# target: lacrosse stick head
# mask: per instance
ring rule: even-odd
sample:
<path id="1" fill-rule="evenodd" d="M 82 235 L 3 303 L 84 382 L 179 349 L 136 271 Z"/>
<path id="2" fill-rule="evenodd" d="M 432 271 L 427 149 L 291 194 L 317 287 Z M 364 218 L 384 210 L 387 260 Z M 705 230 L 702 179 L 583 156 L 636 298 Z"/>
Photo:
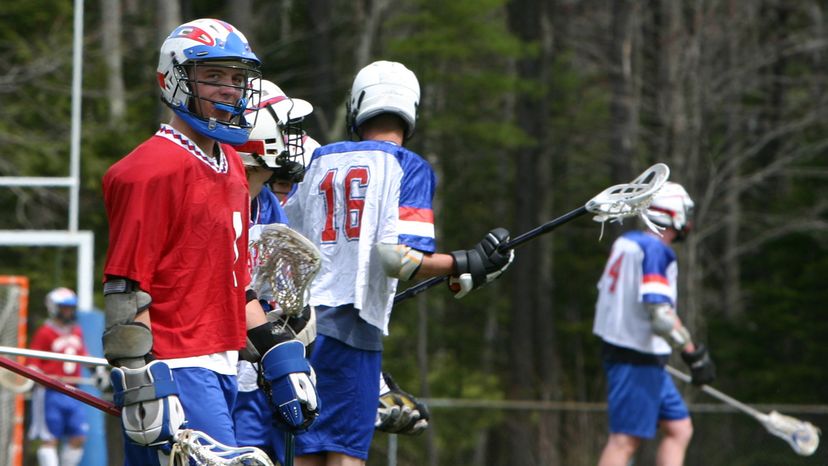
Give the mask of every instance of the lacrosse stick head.
<path id="1" fill-rule="evenodd" d="M 585 206 L 586 210 L 594 215 L 593 220 L 602 224 L 608 221 L 620 221 L 625 218 L 637 216 L 643 219 L 650 228 L 657 232 L 656 227 L 649 221 L 644 214 L 655 196 L 669 178 L 670 172 L 669 167 L 663 163 L 657 163 L 643 172 L 630 183 L 614 185 L 606 189 L 588 201 Z"/>
<path id="2" fill-rule="evenodd" d="M 219 442 L 202 432 L 188 429 L 177 432 L 171 455 L 171 464 L 179 465 L 222 466 L 274 466 L 273 463 L 263 451 L 254 447 L 230 447 Z"/>
<path id="3" fill-rule="evenodd" d="M 321 265 L 320 251 L 308 239 L 283 224 L 270 224 L 268 225 L 259 225 L 260 229 L 251 229 L 251 236 L 252 286 L 260 298 L 273 302 L 280 308 L 284 316 L 297 316 L 301 314 L 309 295 L 309 287 Z"/>
<path id="4" fill-rule="evenodd" d="M 819 444 L 820 430 L 809 422 L 799 420 L 790 416 L 784 415 L 776 411 L 771 411 L 767 416 L 762 419 L 763 424 L 770 433 L 786 440 L 796 453 L 803 456 L 809 456 L 815 452 Z"/>

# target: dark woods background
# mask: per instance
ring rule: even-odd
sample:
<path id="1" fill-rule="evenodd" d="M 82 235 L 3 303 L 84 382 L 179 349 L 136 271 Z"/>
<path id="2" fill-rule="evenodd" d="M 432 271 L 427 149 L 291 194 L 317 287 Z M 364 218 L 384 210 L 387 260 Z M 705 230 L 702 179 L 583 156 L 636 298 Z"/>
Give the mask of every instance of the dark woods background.
<path id="1" fill-rule="evenodd" d="M 470 247 L 491 227 L 504 226 L 517 235 L 577 207 L 605 187 L 628 180 L 654 162 L 665 161 L 696 201 L 695 232 L 677 248 L 681 264 L 680 315 L 699 340 L 708 342 L 720 370 L 716 386 L 744 402 L 823 405 L 822 410 L 794 414 L 828 429 L 828 386 L 825 305 L 828 300 L 828 187 L 826 65 L 826 4 L 815 1 L 735 1 L 457 0 L 381 0 L 177 1 L 102 0 L 85 2 L 81 227 L 96 232 L 96 277 L 103 265 L 108 234 L 99 186 L 105 169 L 154 132 L 169 116 L 157 97 L 155 73 L 159 43 L 178 24 L 201 16 L 225 19 L 243 31 L 264 63 L 264 76 L 316 106 L 307 131 L 322 143 L 344 138 L 344 99 L 356 70 L 376 59 L 400 60 L 417 73 L 423 90 L 417 133 L 410 146 L 432 162 L 439 176 L 436 212 L 440 250 Z M 599 242 L 600 226 L 583 217 L 520 248 L 514 265 L 501 280 L 458 301 L 441 286 L 396 307 L 384 362 L 405 389 L 425 398 L 603 402 L 604 386 L 596 339 L 591 333 L 595 285 L 618 226 L 608 227 Z M 0 100 L 0 176 L 67 176 L 69 155 L 72 1 L 42 0 L 6 3 L 0 13 Z M 431 430 L 419 438 L 399 438 L 399 465 L 594 465 L 606 434 L 604 411 L 435 408 Z M 825 445 L 812 458 L 800 458 L 745 415 L 699 414 L 688 465 L 828 464 Z M 46 318 L 40 302 L 51 287 L 75 283 L 73 249 L 0 248 L 0 273 L 28 275 L 32 280 L 30 329 Z M 68 202 L 65 189 L 12 188 L 0 191 L 0 229 L 65 229 Z M 386 434 L 377 434 L 371 465 L 385 464 Z M 696 390 L 686 389 L 690 402 L 711 402 Z M 644 449 L 640 463 L 652 464 L 652 450 Z"/>

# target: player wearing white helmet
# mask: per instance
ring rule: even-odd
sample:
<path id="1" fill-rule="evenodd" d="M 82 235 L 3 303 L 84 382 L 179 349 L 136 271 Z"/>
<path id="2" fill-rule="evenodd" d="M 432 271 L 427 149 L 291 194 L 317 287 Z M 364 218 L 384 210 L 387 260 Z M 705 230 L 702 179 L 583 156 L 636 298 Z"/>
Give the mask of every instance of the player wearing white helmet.
<path id="1" fill-rule="evenodd" d="M 248 109 L 248 114 L 257 113 L 254 126 L 246 143 L 235 146 L 245 165 L 251 198 L 251 214 L 249 226 L 249 239 L 251 243 L 257 239 L 265 225 L 276 223 L 288 224 L 287 218 L 279 200 L 268 186 L 270 180 L 279 173 L 296 173 L 300 180 L 303 172 L 307 138 L 302 128 L 303 121 L 312 111 L 313 107 L 306 101 L 287 97 L 275 83 L 261 79 L 261 101 L 259 105 Z M 273 422 L 273 413 L 263 391 L 259 388 L 256 364 L 243 360 L 238 363 L 239 391 L 233 410 L 237 442 L 242 445 L 256 446 L 264 451 L 275 461 L 284 464 L 284 436 L 280 425 Z M 308 347 L 315 337 L 315 325 L 312 308 L 307 308 L 303 316 L 290 318 L 285 327 L 277 303 L 268 300 L 268 290 L 259 290 L 263 308 L 268 312 L 268 318 L 277 322 L 277 328 L 284 329 L 294 335 Z M 257 265 L 256 258 L 251 255 L 250 267 L 252 272 Z"/>
<path id="2" fill-rule="evenodd" d="M 201 18 L 176 27 L 161 46 L 157 75 L 163 101 L 174 110 L 171 122 L 108 170 L 103 181 L 104 198 L 110 229 L 104 284 L 106 327 L 103 338 L 105 356 L 113 366 L 112 381 L 116 402 L 122 409 L 122 424 L 128 441 L 125 448 L 126 464 L 148 465 L 166 461 L 163 456 L 176 432 L 184 423 L 226 445 L 236 445 L 231 410 L 236 393 L 236 366 L 239 350 L 250 340 L 260 356 L 266 378 L 273 388 L 271 400 L 278 418 L 289 429 L 303 429 L 314 420 L 317 408 L 315 391 L 301 342 L 274 334 L 254 293 L 249 290 L 247 219 L 250 215 L 249 196 L 243 162 L 230 144 L 245 144 L 252 127 L 243 114 L 248 107 L 258 105 L 258 89 L 250 85 L 251 79 L 259 76 L 259 61 L 242 33 L 224 21 Z"/>
<path id="3" fill-rule="evenodd" d="M 494 229 L 474 249 L 446 254 L 436 254 L 432 205 L 436 179 L 432 168 L 423 158 L 402 146 L 414 135 L 421 89 L 414 73 L 400 63 L 379 60 L 361 69 L 355 78 L 347 104 L 347 127 L 356 140 L 325 145 L 314 151 L 303 180 L 289 196 L 285 207 L 293 226 L 321 249 L 322 266 L 312 285 L 310 302 L 317 310 L 317 338 L 311 360 L 316 371 L 320 396 L 325 400 L 325 408 L 311 430 L 296 438 L 297 465 L 364 465 L 375 429 L 382 352 L 382 337 L 386 334 L 397 281 L 452 274 L 451 284 L 458 297 L 496 278 L 510 263 L 514 255 L 498 253 L 497 246 L 509 237 L 505 229 Z"/>
<path id="4" fill-rule="evenodd" d="M 40 441 L 37 452 L 39 466 L 74 466 L 80 463 L 83 453 L 83 447 L 89 427 L 85 413 L 86 408 L 83 403 L 55 390 L 37 386 L 32 394 L 31 419 L 29 434 L 30 439 Z M 36 332 L 30 347 L 37 350 L 74 355 L 87 355 L 80 326 L 76 324 L 77 296 L 72 290 L 61 286 L 49 292 L 45 299 L 45 306 L 49 318 Z M 68 383 L 73 383 L 81 377 L 80 366 L 75 363 L 32 358 L 27 363 L 51 376 L 62 379 Z M 58 446 L 62 441 L 63 445 L 59 453 Z"/>
<path id="5" fill-rule="evenodd" d="M 598 286 L 599 293 L 593 330 L 602 340 L 602 355 L 608 382 L 608 404 L 610 435 L 599 462 L 600 466 L 626 466 L 644 439 L 654 438 L 658 427 L 663 434 L 658 450 L 656 465 L 682 465 L 692 433 L 692 424 L 685 404 L 664 367 L 673 349 L 681 351 L 681 357 L 690 367 L 694 384 L 708 384 L 715 378 L 715 367 L 704 345 L 694 343 L 676 311 L 678 267 L 675 254 L 670 245 L 685 236 L 690 231 L 693 201 L 681 185 L 668 181 L 654 198 L 645 214 L 650 221 L 663 228 L 659 236 L 648 230 L 627 232 L 616 240 Z"/>

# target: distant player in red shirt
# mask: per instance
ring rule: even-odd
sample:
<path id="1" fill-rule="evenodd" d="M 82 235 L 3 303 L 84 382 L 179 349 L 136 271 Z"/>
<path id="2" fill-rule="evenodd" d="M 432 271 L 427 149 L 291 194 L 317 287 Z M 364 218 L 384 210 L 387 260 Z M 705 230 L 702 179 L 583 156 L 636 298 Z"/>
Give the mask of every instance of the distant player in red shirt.
<path id="1" fill-rule="evenodd" d="M 254 293 L 247 289 L 249 194 L 243 163 L 231 145 L 246 143 L 252 125 L 242 116 L 250 100 L 257 101 L 259 91 L 248 86 L 251 78 L 258 77 L 260 63 L 243 34 L 228 23 L 213 19 L 200 19 L 177 26 L 161 46 L 157 75 L 163 101 L 174 111 L 171 121 L 108 170 L 103 179 L 104 201 L 110 226 L 104 285 L 106 324 L 103 340 L 105 356 L 113 366 L 112 382 L 116 404 L 122 407 L 122 423 L 127 441 L 125 451 L 126 465 L 166 464 L 165 452 L 186 418 L 187 428 L 199 430 L 225 445 L 236 446 L 231 410 L 237 393 L 236 365 L 240 349 L 249 341 L 257 353 L 272 391 L 271 398 L 277 420 L 290 429 L 304 429 L 314 420 L 317 410 L 316 394 L 302 343 L 275 335 Z"/>
<path id="2" fill-rule="evenodd" d="M 29 439 L 41 441 L 37 451 L 39 466 L 76 466 L 83 456 L 83 447 L 89 427 L 86 417 L 84 404 L 58 391 L 37 385 L 32 395 L 32 409 Z M 88 355 L 84 346 L 81 327 L 75 323 L 76 317 L 77 295 L 69 288 L 56 288 L 47 295 L 45 303 L 49 319 L 36 331 L 30 349 L 73 355 Z M 49 375 L 63 380 L 68 383 L 76 383 L 80 375 L 80 367 L 78 363 L 41 359 L 29 359 L 28 364 Z M 58 443 L 64 439 L 64 444 L 58 455 Z"/>

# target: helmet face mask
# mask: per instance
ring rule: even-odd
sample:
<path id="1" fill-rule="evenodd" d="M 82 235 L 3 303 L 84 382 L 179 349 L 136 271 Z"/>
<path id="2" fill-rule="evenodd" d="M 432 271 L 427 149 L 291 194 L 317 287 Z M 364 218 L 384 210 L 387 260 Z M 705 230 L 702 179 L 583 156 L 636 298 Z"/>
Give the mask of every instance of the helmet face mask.
<path id="1" fill-rule="evenodd" d="M 346 126 L 351 134 L 358 135 L 358 129 L 363 123 L 376 116 L 386 113 L 398 116 L 405 124 L 405 138 L 409 140 L 413 136 L 416 124 L 420 95 L 420 87 L 416 75 L 400 63 L 387 61 L 377 61 L 363 68 L 356 76 L 346 103 Z"/>
<path id="2" fill-rule="evenodd" d="M 250 85 L 255 77 L 260 76 L 260 63 L 243 34 L 227 23 L 212 19 L 199 19 L 182 25 L 175 29 L 164 42 L 161 48 L 157 73 L 162 99 L 174 112 L 197 132 L 212 139 L 231 144 L 241 144 L 246 140 L 253 125 L 244 118 L 245 109 L 258 102 L 259 89 Z M 235 96 L 228 102 L 230 94 Z"/>
<path id="3" fill-rule="evenodd" d="M 313 108 L 311 104 L 301 99 L 293 99 L 286 96 L 277 85 L 267 80 L 260 80 L 262 96 L 260 104 L 249 108 L 247 115 L 255 114 L 255 124 L 246 143 L 235 146 L 246 166 L 258 166 L 268 168 L 274 172 L 273 177 L 280 179 L 288 179 L 295 184 L 302 180 L 306 163 L 304 143 L 306 136 L 303 126 L 304 118 L 312 112 Z"/>

